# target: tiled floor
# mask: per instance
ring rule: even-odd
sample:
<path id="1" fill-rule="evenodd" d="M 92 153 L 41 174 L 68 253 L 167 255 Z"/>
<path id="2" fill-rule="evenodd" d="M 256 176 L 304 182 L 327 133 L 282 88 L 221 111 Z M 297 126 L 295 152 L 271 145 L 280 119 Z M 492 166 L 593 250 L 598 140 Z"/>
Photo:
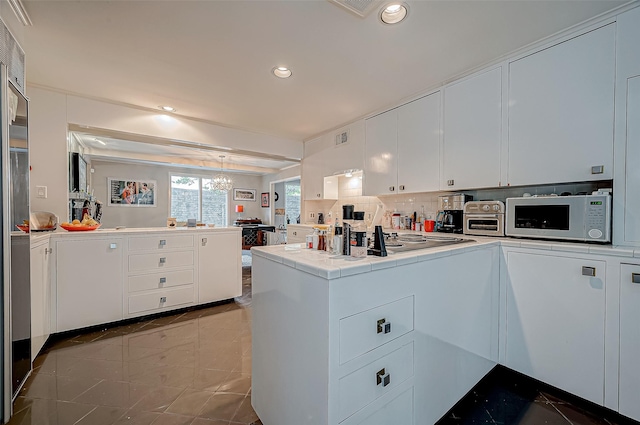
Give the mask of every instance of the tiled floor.
<path id="1" fill-rule="evenodd" d="M 488 375 L 440 421 L 437 425 L 497 424 L 512 425 L 536 425 L 540 424 L 557 425 L 624 425 L 639 424 L 607 410 L 545 385 L 502 367 L 497 367 Z"/>
<path id="2" fill-rule="evenodd" d="M 243 266 L 243 296 L 228 304 L 182 313 L 93 332 L 74 335 L 51 344 L 35 361 L 34 371 L 16 401 L 11 425 L 233 425 L 250 424 L 261 425 L 250 404 L 251 360 L 251 268 Z M 491 424 L 518 425 L 588 425 L 639 424 L 549 388 L 503 368 L 497 368 L 481 382 L 440 421 L 437 425 Z"/>
<path id="3" fill-rule="evenodd" d="M 243 296 L 232 303 L 144 321 L 89 333 L 73 335 L 47 346 L 46 352 L 36 358 L 34 369 L 14 405 L 14 415 L 9 425 L 123 425 L 230 425 L 251 424 L 258 419 L 250 405 L 251 349 L 250 268 L 243 268 Z"/>

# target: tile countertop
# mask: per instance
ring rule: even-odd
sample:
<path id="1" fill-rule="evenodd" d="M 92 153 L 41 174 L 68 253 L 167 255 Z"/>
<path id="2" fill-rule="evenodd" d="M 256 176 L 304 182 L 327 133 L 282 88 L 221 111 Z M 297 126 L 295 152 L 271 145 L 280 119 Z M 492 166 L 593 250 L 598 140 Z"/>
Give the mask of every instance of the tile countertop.
<path id="1" fill-rule="evenodd" d="M 68 237 L 72 236 L 91 237 L 106 237 L 118 235 L 132 235 L 141 234 L 164 233 L 170 233 L 183 234 L 189 232 L 197 233 L 206 232 L 223 232 L 234 231 L 241 232 L 242 227 L 231 226 L 223 227 L 214 227 L 201 226 L 193 228 L 182 227 L 174 228 L 161 227 L 149 228 L 122 228 L 118 229 L 112 228 L 102 228 L 92 231 L 69 231 L 59 228 L 52 232 L 31 232 L 31 242 L 34 243 L 50 237 Z"/>
<path id="2" fill-rule="evenodd" d="M 386 257 L 368 256 L 364 258 L 354 258 L 305 248 L 303 244 L 277 245 L 251 248 L 253 254 L 326 279 L 333 279 L 417 262 L 426 261 L 433 259 L 494 246 L 534 249 L 626 257 L 630 258 L 635 257 L 640 259 L 640 249 L 631 247 L 623 247 L 608 245 L 601 245 L 540 240 L 530 240 L 460 235 L 452 235 L 437 233 L 438 237 L 442 236 L 457 237 L 473 240 L 475 242 L 412 251 L 393 253 Z"/>

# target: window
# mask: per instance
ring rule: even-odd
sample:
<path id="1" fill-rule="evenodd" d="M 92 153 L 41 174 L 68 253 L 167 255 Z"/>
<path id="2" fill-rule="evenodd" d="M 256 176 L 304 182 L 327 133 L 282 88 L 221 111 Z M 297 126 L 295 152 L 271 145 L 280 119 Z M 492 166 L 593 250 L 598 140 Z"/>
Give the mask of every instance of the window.
<path id="1" fill-rule="evenodd" d="M 285 182 L 285 208 L 286 214 L 292 223 L 300 222 L 300 211 L 301 195 L 300 180 Z"/>
<path id="2" fill-rule="evenodd" d="M 227 226 L 228 197 L 228 193 L 210 189 L 212 179 L 180 175 L 171 175 L 171 217 L 176 217 L 177 221 L 182 222 L 186 222 L 190 218 L 196 218 L 197 221 L 218 226 Z"/>

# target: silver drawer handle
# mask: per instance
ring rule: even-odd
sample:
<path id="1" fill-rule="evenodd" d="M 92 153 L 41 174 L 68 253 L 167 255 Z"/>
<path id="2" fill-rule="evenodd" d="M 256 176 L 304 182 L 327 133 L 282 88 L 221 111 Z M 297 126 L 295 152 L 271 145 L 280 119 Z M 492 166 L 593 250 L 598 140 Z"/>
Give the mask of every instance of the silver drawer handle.
<path id="1" fill-rule="evenodd" d="M 161 257 L 159 261 L 161 265 L 162 264 L 166 263 L 166 257 Z"/>
<path id="2" fill-rule="evenodd" d="M 582 266 L 582 275 L 584 276 L 595 277 L 596 275 L 596 268 L 594 267 Z"/>
<path id="3" fill-rule="evenodd" d="M 161 246 L 165 246 L 166 244 L 166 240 L 160 240 L 159 245 Z"/>
<path id="4" fill-rule="evenodd" d="M 640 273 L 632 273 L 631 279 L 632 283 L 640 284 Z"/>
<path id="5" fill-rule="evenodd" d="M 165 298 L 167 297 L 160 297 L 160 303 L 165 303 L 167 299 Z"/>
<path id="6" fill-rule="evenodd" d="M 166 283 L 166 277 L 162 277 L 159 279 L 159 283 L 162 284 Z"/>
<path id="7" fill-rule="evenodd" d="M 201 243 L 202 246 L 206 246 L 208 241 L 207 238 L 202 238 Z"/>
<path id="8" fill-rule="evenodd" d="M 405 186 L 403 185 L 399 185 L 399 189 L 400 191 L 404 191 L 405 190 Z"/>
<path id="9" fill-rule="evenodd" d="M 387 334 L 391 332 L 391 323 L 386 321 L 385 317 L 377 321 L 377 334 L 378 334 L 382 333 Z"/>
<path id="10" fill-rule="evenodd" d="M 390 384 L 390 374 L 386 373 L 385 368 L 382 369 L 376 373 L 376 385 L 378 385 L 382 384 L 383 388 Z"/>
<path id="11" fill-rule="evenodd" d="M 454 186 L 455 182 L 454 184 L 454 179 L 449 179 L 451 180 L 447 180 L 447 185 L 450 186 Z"/>
<path id="12" fill-rule="evenodd" d="M 394 191 L 395 190 L 395 186 L 390 186 L 389 189 L 389 191 Z"/>

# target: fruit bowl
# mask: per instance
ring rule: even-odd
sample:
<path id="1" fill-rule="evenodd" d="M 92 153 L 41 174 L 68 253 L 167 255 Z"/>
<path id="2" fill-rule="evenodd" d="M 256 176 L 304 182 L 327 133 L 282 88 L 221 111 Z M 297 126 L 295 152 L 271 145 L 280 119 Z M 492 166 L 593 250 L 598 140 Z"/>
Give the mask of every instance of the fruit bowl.
<path id="1" fill-rule="evenodd" d="M 23 224 L 21 225 L 16 225 L 17 228 L 26 233 L 29 233 L 29 225 L 27 224 Z"/>
<path id="2" fill-rule="evenodd" d="M 66 224 L 62 224 L 59 226 L 68 231 L 92 231 L 98 229 L 101 225 L 102 224 L 92 225 L 94 226 L 78 225 Z"/>

